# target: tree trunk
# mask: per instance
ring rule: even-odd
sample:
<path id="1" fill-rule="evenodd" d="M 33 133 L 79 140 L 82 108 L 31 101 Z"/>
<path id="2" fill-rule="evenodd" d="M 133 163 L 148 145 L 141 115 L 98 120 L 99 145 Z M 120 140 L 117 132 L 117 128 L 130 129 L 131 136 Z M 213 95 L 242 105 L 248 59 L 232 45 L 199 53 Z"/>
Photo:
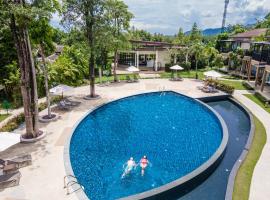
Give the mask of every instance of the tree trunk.
<path id="1" fill-rule="evenodd" d="M 114 55 L 114 65 L 113 70 L 114 78 L 114 82 L 117 82 L 118 80 L 118 79 L 117 75 L 116 70 L 118 66 L 117 67 L 118 63 L 118 52 L 119 51 L 115 50 Z"/>
<path id="2" fill-rule="evenodd" d="M 196 79 L 198 79 L 198 70 L 197 72 L 198 68 L 198 62 L 196 58 Z"/>
<path id="3" fill-rule="evenodd" d="M 95 25 L 94 18 L 94 9 L 92 4 L 90 4 L 89 12 L 86 11 L 85 15 L 86 19 L 86 24 L 88 43 L 90 48 L 89 67 L 89 71 L 90 89 L 90 97 L 92 97 L 92 98 L 96 97 L 95 90 L 95 63 L 94 44 L 94 23 Z"/>
<path id="4" fill-rule="evenodd" d="M 39 129 L 38 128 L 38 102 L 37 91 L 36 74 L 32 54 L 29 37 L 28 32 L 26 27 L 18 26 L 16 25 L 16 21 L 15 16 L 11 13 L 11 20 L 10 27 L 13 34 L 15 44 L 17 52 L 21 75 L 21 90 L 23 101 L 25 119 L 26 127 L 26 133 L 25 137 L 30 138 L 34 138 L 38 136 Z M 23 4 L 23 2 L 19 0 L 16 4 Z"/>
<path id="5" fill-rule="evenodd" d="M 190 72 L 190 68 L 191 67 L 187 66 L 188 65 L 188 61 L 189 53 L 187 52 L 185 56 L 185 60 L 188 71 L 189 72 Z"/>
<path id="6" fill-rule="evenodd" d="M 50 100 L 50 96 L 48 84 L 48 72 L 46 63 L 45 58 L 44 49 L 43 45 L 40 45 L 40 49 L 43 65 L 44 78 L 45 82 L 46 98 L 47 107 L 48 111 L 48 117 L 51 118 L 51 111 Z"/>

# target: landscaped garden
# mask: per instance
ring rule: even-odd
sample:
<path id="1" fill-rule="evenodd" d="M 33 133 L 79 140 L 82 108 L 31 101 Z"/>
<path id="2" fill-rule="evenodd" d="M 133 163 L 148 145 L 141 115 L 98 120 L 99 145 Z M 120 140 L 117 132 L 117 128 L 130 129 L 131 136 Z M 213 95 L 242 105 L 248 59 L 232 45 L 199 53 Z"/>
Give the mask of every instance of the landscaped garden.
<path id="1" fill-rule="evenodd" d="M 270 43 L 266 42 L 270 37 L 270 14 L 248 26 L 237 24 L 222 28 L 220 33 L 206 36 L 195 21 L 190 23 L 191 30 L 187 33 L 180 26 L 178 31 L 171 35 L 156 33 L 134 27 L 134 16 L 125 1 L 117 0 L 73 1 L 39 0 L 41 1 L 0 1 L 0 8 L 0 138 L 0 189 L 0 196 L 9 199 L 47 199 L 49 194 L 56 199 L 67 199 L 69 194 L 76 192 L 85 199 L 103 200 L 116 199 L 133 195 L 133 199 L 155 198 L 160 199 L 182 198 L 216 200 L 224 200 L 227 191 L 233 191 L 231 198 L 237 200 L 248 200 L 251 189 L 251 181 L 264 187 L 258 178 L 265 172 L 253 172 L 266 144 L 268 119 L 261 121 L 254 115 L 254 125 L 250 114 L 245 108 L 263 108 L 265 116 L 270 113 L 269 100 L 261 98 L 255 88 L 254 94 L 242 94 L 254 89 L 252 83 L 261 83 L 261 91 L 264 87 L 269 87 L 267 71 L 270 59 Z M 264 33 L 251 38 L 250 48 L 233 39 L 236 35 L 254 30 Z M 57 27 L 52 22 L 56 15 L 61 19 Z M 253 133 L 253 124 L 255 128 L 253 139 L 250 148 L 248 143 Z M 247 155 L 244 160 L 239 160 L 241 154 L 247 150 Z M 226 182 L 236 173 L 234 184 Z M 67 195 L 64 195 L 62 188 L 63 179 Z M 235 166 L 241 161 L 240 169 L 235 171 Z M 20 188 L 3 189 L 21 184 Z M 244 106 L 233 99 L 239 100 Z M 21 166 L 26 168 L 20 171 Z"/>

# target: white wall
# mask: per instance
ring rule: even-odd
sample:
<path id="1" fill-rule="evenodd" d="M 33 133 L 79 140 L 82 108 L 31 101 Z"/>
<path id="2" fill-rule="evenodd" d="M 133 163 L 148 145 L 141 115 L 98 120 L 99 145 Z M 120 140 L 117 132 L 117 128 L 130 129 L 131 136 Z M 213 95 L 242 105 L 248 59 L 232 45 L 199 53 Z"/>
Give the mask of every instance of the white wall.
<path id="1" fill-rule="evenodd" d="M 165 67 L 165 64 L 170 63 L 170 55 L 169 51 L 165 50 L 166 51 L 158 51 L 158 62 L 161 63 L 161 67 Z"/>

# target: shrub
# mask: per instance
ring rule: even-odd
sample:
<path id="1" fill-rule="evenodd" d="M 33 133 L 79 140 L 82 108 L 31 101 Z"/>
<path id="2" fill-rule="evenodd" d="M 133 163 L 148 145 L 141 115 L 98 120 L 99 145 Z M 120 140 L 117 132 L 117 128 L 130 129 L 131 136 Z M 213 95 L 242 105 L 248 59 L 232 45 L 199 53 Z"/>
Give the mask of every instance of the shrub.
<path id="1" fill-rule="evenodd" d="M 17 116 L 9 120 L 7 124 L 3 126 L 0 130 L 0 132 L 9 132 L 13 131 L 19 127 L 25 120 L 24 114 L 22 114 L 24 113 L 20 114 Z"/>
<path id="2" fill-rule="evenodd" d="M 167 63 L 165 65 L 165 72 L 171 72 L 170 68 L 171 66 L 171 64 Z"/>
<path id="3" fill-rule="evenodd" d="M 224 83 L 222 83 L 216 80 L 208 80 L 208 82 L 207 80 L 208 84 L 218 89 L 219 90 L 220 90 L 229 94 L 231 94 L 234 92 L 235 88 L 232 86 L 228 85 Z"/>
<path id="4" fill-rule="evenodd" d="M 24 113 L 22 113 L 17 116 L 13 118 L 12 118 L 8 121 L 6 125 L 4 125 L 1 129 L 0 127 L 0 132 L 9 132 L 13 131 L 19 127 L 22 123 L 24 123 L 25 120 Z M 51 104 L 54 104 L 60 101 L 63 98 L 60 96 L 56 96 L 51 98 Z M 47 105 L 46 103 L 40 103 L 38 107 L 39 111 L 46 109 Z"/>

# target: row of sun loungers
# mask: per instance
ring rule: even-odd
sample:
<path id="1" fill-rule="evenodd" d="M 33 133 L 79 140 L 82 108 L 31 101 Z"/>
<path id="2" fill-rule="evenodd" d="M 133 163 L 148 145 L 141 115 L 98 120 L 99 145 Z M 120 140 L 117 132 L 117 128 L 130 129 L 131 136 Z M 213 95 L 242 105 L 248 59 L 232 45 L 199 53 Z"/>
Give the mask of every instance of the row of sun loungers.
<path id="1" fill-rule="evenodd" d="M 80 105 L 82 103 L 78 101 L 72 101 L 68 99 L 63 99 L 65 100 L 60 101 L 57 106 L 58 109 L 63 110 L 68 110 L 72 109 L 72 108 Z"/>
<path id="2" fill-rule="evenodd" d="M 203 86 L 198 86 L 197 88 L 202 91 L 206 93 L 217 93 L 218 91 L 214 86 L 210 85 L 206 82 L 205 82 Z"/>
<path id="3" fill-rule="evenodd" d="M 0 159 L 0 189 L 16 186 L 19 184 L 21 176 L 21 174 L 19 171 L 20 168 L 25 167 L 32 164 L 32 159 L 31 155 L 22 155 L 24 156 L 19 156 L 14 158 L 8 159 Z"/>

